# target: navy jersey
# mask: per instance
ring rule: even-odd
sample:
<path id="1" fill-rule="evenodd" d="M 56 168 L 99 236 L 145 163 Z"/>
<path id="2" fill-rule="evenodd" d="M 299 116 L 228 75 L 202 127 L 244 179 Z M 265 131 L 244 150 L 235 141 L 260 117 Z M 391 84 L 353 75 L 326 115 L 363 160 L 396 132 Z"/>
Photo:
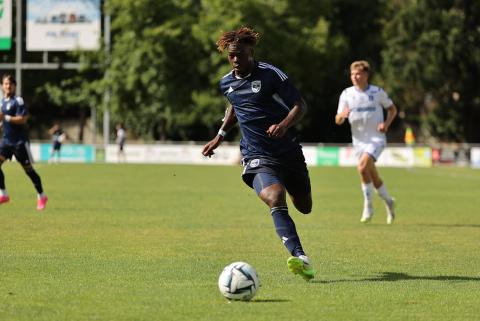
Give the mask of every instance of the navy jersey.
<path id="1" fill-rule="evenodd" d="M 3 123 L 3 145 L 16 145 L 24 143 L 28 141 L 28 136 L 26 126 L 22 124 L 14 124 L 7 122 L 4 118 Z M 22 98 L 17 96 L 14 96 L 9 98 L 2 98 L 2 102 L 1 111 L 3 115 L 18 116 L 26 116 L 28 113 L 27 109 Z"/>
<path id="2" fill-rule="evenodd" d="M 282 71 L 272 65 L 262 62 L 256 62 L 252 73 L 244 78 L 237 78 L 233 71 L 222 78 L 220 82 L 220 89 L 233 107 L 242 135 L 240 146 L 243 157 L 262 156 L 278 157 L 283 156 L 293 156 L 298 154 L 293 152 L 301 152 L 301 147 L 297 141 L 294 131 L 291 127 L 282 138 L 270 138 L 266 132 L 271 125 L 280 123 L 288 114 L 295 102 L 301 101 L 300 94 Z"/>
<path id="3" fill-rule="evenodd" d="M 57 143 L 61 144 L 63 141 L 63 137 L 64 133 L 63 130 L 59 129 L 56 129 L 53 133 L 52 137 L 52 141 L 53 143 Z"/>

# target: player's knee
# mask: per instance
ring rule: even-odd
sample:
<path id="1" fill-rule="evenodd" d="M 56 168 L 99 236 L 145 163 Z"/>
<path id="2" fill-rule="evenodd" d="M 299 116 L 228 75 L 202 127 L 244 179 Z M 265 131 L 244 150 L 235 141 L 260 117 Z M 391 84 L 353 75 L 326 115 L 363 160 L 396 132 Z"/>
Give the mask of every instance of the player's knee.
<path id="1" fill-rule="evenodd" d="M 312 208 L 311 203 L 310 205 L 306 205 L 297 207 L 298 210 L 303 214 L 307 214 L 311 213 Z"/>
<path id="2" fill-rule="evenodd" d="M 358 172 L 362 175 L 362 176 L 367 175 L 368 171 L 368 167 L 366 162 L 360 162 L 357 167 Z"/>
<path id="3" fill-rule="evenodd" d="M 298 211 L 302 213 L 303 214 L 307 214 L 311 213 L 312 209 L 312 202 L 310 198 L 309 200 L 305 200 L 301 202 L 297 202 L 294 204 Z"/>
<path id="4" fill-rule="evenodd" d="M 32 165 L 22 165 L 22 167 L 26 173 L 33 171 L 33 169 Z"/>
<path id="5" fill-rule="evenodd" d="M 306 194 L 295 195 L 291 195 L 291 198 L 296 209 L 303 214 L 309 214 L 312 210 L 312 198 L 310 193 Z"/>
<path id="6" fill-rule="evenodd" d="M 261 191 L 259 195 L 262 200 L 270 207 L 272 207 L 281 206 L 285 204 L 285 192 L 283 189 L 279 188 L 273 188 L 267 187 Z"/>

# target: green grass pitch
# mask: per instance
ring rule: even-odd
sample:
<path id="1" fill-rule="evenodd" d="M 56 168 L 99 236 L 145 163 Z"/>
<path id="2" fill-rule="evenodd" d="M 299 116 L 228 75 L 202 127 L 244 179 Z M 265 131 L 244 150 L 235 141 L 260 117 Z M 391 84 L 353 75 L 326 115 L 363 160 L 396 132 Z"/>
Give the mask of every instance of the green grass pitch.
<path id="1" fill-rule="evenodd" d="M 399 320 L 445 321 L 480 320 L 480 172 L 466 168 L 402 169 L 379 168 L 390 192 L 398 200 L 397 220 L 393 226 L 385 225 L 385 208 L 375 195 L 376 214 L 369 225 L 359 223 L 362 204 L 359 178 L 354 168 L 310 168 L 315 209 L 307 217 L 291 208 L 290 213 L 295 221 L 304 246 L 318 271 L 317 279 L 309 283 L 289 273 L 286 267 L 287 252 L 275 233 L 268 209 L 240 179 L 241 167 L 156 165 L 82 165 L 76 164 L 36 165 L 50 199 L 46 211 L 39 213 L 35 210 L 35 191 L 18 164 L 8 163 L 2 166 L 12 202 L 0 206 L 0 320 L 210 320 Z M 229 302 L 219 294 L 217 279 L 224 266 L 234 261 L 245 261 L 257 268 L 262 286 L 252 302 Z"/>

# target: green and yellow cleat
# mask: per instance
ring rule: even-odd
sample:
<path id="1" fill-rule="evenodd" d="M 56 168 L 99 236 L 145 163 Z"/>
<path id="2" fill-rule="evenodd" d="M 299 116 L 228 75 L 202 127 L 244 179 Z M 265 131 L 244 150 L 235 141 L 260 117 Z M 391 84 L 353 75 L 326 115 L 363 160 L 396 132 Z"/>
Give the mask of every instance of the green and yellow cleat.
<path id="1" fill-rule="evenodd" d="M 308 257 L 303 255 L 302 255 L 298 257 L 291 257 L 287 260 L 287 264 L 288 268 L 291 272 L 295 274 L 299 274 L 302 278 L 308 282 L 309 281 L 315 277 L 316 271 L 311 265 Z"/>

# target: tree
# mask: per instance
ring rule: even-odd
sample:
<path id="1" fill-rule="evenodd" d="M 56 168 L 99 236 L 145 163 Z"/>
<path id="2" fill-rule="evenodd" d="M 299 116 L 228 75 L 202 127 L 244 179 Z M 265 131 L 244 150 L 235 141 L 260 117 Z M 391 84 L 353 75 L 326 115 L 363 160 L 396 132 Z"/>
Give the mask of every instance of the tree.
<path id="1" fill-rule="evenodd" d="M 192 122 L 189 117 L 192 105 L 191 90 L 202 85 L 203 75 L 197 71 L 198 56 L 203 56 L 200 47 L 190 33 L 199 7 L 189 1 L 165 1 L 151 0 L 131 1 L 111 0 L 108 5 L 113 18 L 112 24 L 113 40 L 111 55 L 111 62 L 107 69 L 108 75 L 107 84 L 112 94 L 111 107 L 113 118 L 124 122 L 135 133 L 146 138 L 174 138 L 187 139 L 188 135 L 183 126 Z"/>
<path id="2" fill-rule="evenodd" d="M 276 65 L 289 75 L 299 89 L 309 105 L 308 115 L 300 124 L 303 141 L 349 141 L 349 133 L 336 127 L 333 121 L 339 94 L 345 81 L 343 72 L 346 60 L 351 63 L 350 46 L 342 26 L 349 26 L 348 30 L 356 30 L 349 24 L 356 20 L 339 22 L 342 16 L 338 14 L 340 5 L 345 12 L 355 11 L 358 4 L 354 3 L 347 7 L 347 1 L 326 1 L 302 0 L 254 1 L 212 0 L 203 1 L 198 23 L 194 29 L 197 38 L 203 43 L 205 51 L 212 51 L 207 65 L 210 71 L 212 86 L 218 87 L 218 80 L 230 70 L 225 58 L 214 53 L 214 44 L 221 31 L 228 31 L 244 25 L 252 27 L 262 35 L 256 53 L 257 59 L 267 61 Z M 204 105 L 210 104 L 220 109 L 222 98 L 217 92 L 218 98 L 213 98 L 214 92 L 203 91 L 198 97 L 203 97 Z M 377 24 L 377 20 L 365 15 L 356 19 L 364 19 L 363 24 L 368 27 Z M 380 7 L 377 1 L 368 1 L 373 9 L 368 13 L 375 14 Z M 380 28 L 369 28 L 377 31 L 377 36 L 380 40 Z M 367 35 L 372 39 L 376 36 L 372 32 Z M 362 42 L 366 34 L 356 40 Z M 366 50 L 362 52 L 370 57 Z M 214 125 L 218 128 L 219 122 Z"/>
<path id="3" fill-rule="evenodd" d="M 480 134 L 474 127 L 480 120 L 480 97 L 475 83 L 480 75 L 480 30 L 478 22 L 480 18 L 480 3 L 472 1 L 421 0 L 395 3 L 393 18 L 386 23 L 384 35 L 385 47 L 382 52 L 385 81 L 392 89 L 392 93 L 400 106 L 406 113 L 406 121 L 419 124 L 426 139 L 434 137 L 443 140 L 479 142 Z"/>
<path id="4" fill-rule="evenodd" d="M 340 92 L 349 82 L 346 71 L 353 59 L 363 58 L 379 65 L 380 40 L 380 18 L 383 6 L 381 0 L 371 0 L 360 2 L 333 0 L 322 1 L 308 0 L 210 0 L 206 1 L 172 0 L 141 0 L 133 1 L 109 0 L 105 10 L 112 16 L 112 43 L 108 64 L 105 64 L 104 50 L 92 54 L 80 53 L 80 57 L 86 61 L 90 72 L 98 68 L 98 78 L 85 78 L 80 74 L 72 79 L 66 79 L 59 84 L 46 87 L 53 97 L 64 97 L 56 102 L 85 99 L 84 103 L 91 107 L 100 106 L 99 102 L 105 89 L 111 92 L 110 111 L 114 122 L 123 121 L 133 134 L 146 139 L 157 139 L 208 140 L 218 129 L 227 102 L 218 90 L 218 80 L 231 69 L 224 57 L 217 52 L 215 43 L 221 32 L 238 28 L 244 25 L 252 27 L 262 35 L 256 54 L 258 59 L 272 63 L 285 71 L 297 86 L 309 105 L 309 112 L 299 126 L 303 141 L 318 142 L 346 142 L 350 140 L 348 128 L 335 126 L 333 121 Z"/>

